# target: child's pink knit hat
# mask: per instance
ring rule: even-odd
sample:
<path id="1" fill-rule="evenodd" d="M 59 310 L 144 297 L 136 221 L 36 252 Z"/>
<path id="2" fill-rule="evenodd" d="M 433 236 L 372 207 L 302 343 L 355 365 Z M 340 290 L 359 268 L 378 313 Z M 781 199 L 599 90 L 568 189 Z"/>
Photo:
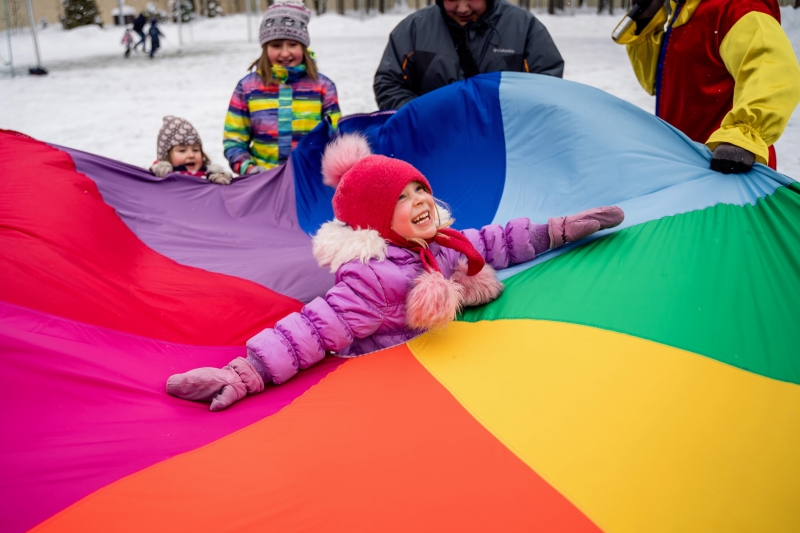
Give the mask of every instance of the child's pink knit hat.
<path id="1" fill-rule="evenodd" d="M 357 134 L 340 135 L 326 149 L 322 162 L 323 183 L 336 188 L 332 203 L 335 217 L 356 229 L 374 229 L 387 240 L 391 237 L 391 225 L 394 212 L 398 199 L 406 185 L 414 181 L 422 183 L 428 192 L 432 192 L 429 182 L 413 165 L 401 160 L 372 154 L 367 139 Z"/>

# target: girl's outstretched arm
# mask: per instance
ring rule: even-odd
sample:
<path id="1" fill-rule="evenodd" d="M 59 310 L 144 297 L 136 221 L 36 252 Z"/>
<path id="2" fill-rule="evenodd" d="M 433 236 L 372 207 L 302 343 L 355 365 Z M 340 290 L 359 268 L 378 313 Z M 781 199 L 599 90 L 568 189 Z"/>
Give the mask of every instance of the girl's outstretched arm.
<path id="1" fill-rule="evenodd" d="M 619 225 L 624 220 L 624 212 L 616 206 L 593 208 L 571 216 L 550 218 L 546 224 L 535 224 L 527 218 L 516 218 L 507 223 L 505 227 L 498 224 L 488 225 L 479 230 L 467 229 L 462 232 L 482 255 L 488 264 L 496 270 L 507 268 L 512 265 L 527 262 L 548 250 L 557 248 L 568 242 L 573 242 L 586 237 L 598 231 Z"/>
<path id="2" fill-rule="evenodd" d="M 327 353 L 342 351 L 356 339 L 368 337 L 378 329 L 385 319 L 387 306 L 380 280 L 369 265 L 352 262 L 341 267 L 337 273 L 337 283 L 323 298 L 319 297 L 303 307 L 302 311 L 292 313 L 247 341 L 247 358 L 238 358 L 222 369 L 212 368 L 200 368 L 172 376 L 167 380 L 167 393 L 183 399 L 198 401 L 211 401 L 211 411 L 222 410 L 248 395 L 261 392 L 267 383 L 282 384 L 300 371 L 321 361 Z"/>
<path id="3" fill-rule="evenodd" d="M 296 374 L 298 370 L 307 368 L 323 359 L 326 353 L 343 351 L 356 339 L 368 337 L 379 328 L 385 319 L 386 302 L 380 281 L 370 266 L 355 263 L 342 266 L 337 274 L 337 283 L 323 298 L 319 297 L 308 304 L 298 313 L 293 313 L 276 323 L 274 328 L 266 329 L 247 341 L 248 359 L 267 383 L 282 384 Z"/>
<path id="4" fill-rule="evenodd" d="M 505 269 L 512 265 L 529 261 L 535 258 L 537 254 L 532 242 L 532 237 L 535 232 L 534 224 L 527 218 L 516 218 L 507 223 L 505 227 L 498 224 L 493 224 L 485 226 L 479 230 L 473 229 L 466 229 L 461 232 L 471 241 L 475 248 L 483 257 L 488 265 L 492 266 L 496 270 Z"/>

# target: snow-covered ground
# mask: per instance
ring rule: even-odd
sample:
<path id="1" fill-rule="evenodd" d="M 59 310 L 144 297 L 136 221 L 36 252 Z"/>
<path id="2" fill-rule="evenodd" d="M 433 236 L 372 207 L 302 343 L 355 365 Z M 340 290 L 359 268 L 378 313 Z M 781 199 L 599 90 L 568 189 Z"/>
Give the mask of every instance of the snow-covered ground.
<path id="1" fill-rule="evenodd" d="M 183 46 L 178 46 L 178 27 L 168 24 L 161 27 L 167 38 L 154 61 L 139 52 L 124 60 L 120 43 L 122 32 L 117 28 L 84 27 L 65 32 L 55 25 L 40 32 L 41 56 L 51 75 L 0 80 L 0 127 L 20 131 L 39 139 L 88 151 L 141 166 L 148 166 L 155 157 L 157 131 L 165 114 L 184 116 L 198 128 L 210 158 L 223 163 L 221 140 L 225 113 L 233 88 L 259 54 L 258 42 L 248 42 L 245 15 L 236 15 L 182 26 Z M 396 14 L 360 18 L 330 14 L 313 18 L 309 28 L 321 71 L 336 81 L 343 114 L 369 112 L 377 109 L 372 92 L 372 79 L 391 30 L 406 15 Z M 637 84 L 623 47 L 613 44 L 609 35 L 620 17 L 581 12 L 575 16 L 538 15 L 550 31 L 566 62 L 565 78 L 597 87 L 652 112 L 655 102 Z M 800 180 L 800 112 L 795 112 L 786 132 L 776 146 L 781 171 Z M 783 25 L 800 56 L 800 10 L 783 9 Z M 254 40 L 257 33 L 257 19 L 252 19 Z"/>

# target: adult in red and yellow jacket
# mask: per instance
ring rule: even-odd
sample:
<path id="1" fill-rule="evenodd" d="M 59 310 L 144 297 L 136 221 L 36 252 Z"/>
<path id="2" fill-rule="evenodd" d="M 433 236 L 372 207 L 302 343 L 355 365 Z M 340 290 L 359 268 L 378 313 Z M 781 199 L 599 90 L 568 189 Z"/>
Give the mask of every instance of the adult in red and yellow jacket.
<path id="1" fill-rule="evenodd" d="M 656 96 L 656 115 L 682 131 L 695 141 L 704 143 L 713 151 L 712 168 L 725 173 L 747 171 L 756 160 L 776 169 L 776 158 L 773 146 L 783 132 L 800 98 L 800 67 L 789 40 L 780 25 L 780 12 L 777 0 L 675 0 L 665 7 L 663 0 L 654 0 L 636 21 L 616 41 L 625 45 L 636 76 L 645 90 Z"/>

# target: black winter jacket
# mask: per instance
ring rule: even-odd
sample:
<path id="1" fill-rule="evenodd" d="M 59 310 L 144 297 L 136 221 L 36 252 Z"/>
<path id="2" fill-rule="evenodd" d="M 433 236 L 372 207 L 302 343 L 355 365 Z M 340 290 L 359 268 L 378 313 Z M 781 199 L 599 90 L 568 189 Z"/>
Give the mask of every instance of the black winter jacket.
<path id="1" fill-rule="evenodd" d="M 448 23 L 452 22 L 437 4 L 415 11 L 396 26 L 391 34 L 381 62 L 375 75 L 373 87 L 380 110 L 398 109 L 416 97 L 465 78 Z M 468 48 L 477 65 L 479 73 L 502 71 L 529 72 L 562 77 L 564 61 L 544 25 L 530 13 L 503 0 L 490 3 L 486 13 L 476 22 L 470 22 L 463 28 Z"/>

